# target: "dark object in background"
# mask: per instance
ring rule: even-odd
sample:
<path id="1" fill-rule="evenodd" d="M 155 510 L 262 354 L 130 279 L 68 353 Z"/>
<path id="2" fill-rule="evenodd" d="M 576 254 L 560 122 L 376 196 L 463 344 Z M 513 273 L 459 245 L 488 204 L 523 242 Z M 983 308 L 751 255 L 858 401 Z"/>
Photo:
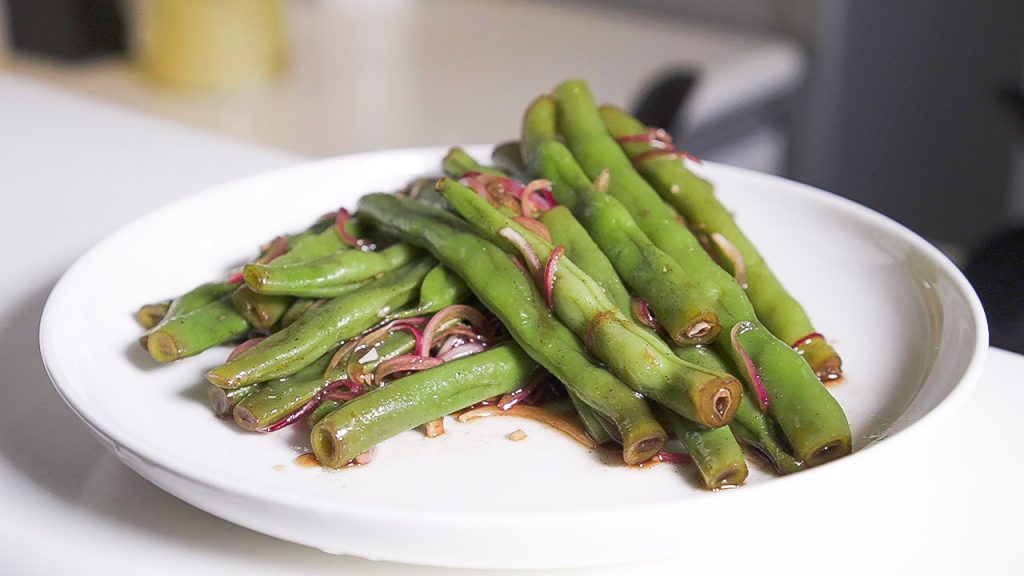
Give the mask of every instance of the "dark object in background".
<path id="1" fill-rule="evenodd" d="M 8 12 L 7 19 L 13 50 L 68 60 L 79 60 L 110 53 L 123 53 L 126 48 L 125 26 L 119 0 L 6 0 Z"/>
<path id="2" fill-rule="evenodd" d="M 663 75 L 646 88 L 635 107 L 634 116 L 644 124 L 650 126 L 661 127 L 669 131 L 677 130 L 677 121 L 682 112 L 687 99 L 697 82 L 697 72 L 685 70 Z"/>
<path id="3" fill-rule="evenodd" d="M 1024 228 L 1019 228 L 995 235 L 972 253 L 964 269 L 965 274 L 976 290 L 985 308 L 990 327 L 990 345 L 1024 354 Z"/>

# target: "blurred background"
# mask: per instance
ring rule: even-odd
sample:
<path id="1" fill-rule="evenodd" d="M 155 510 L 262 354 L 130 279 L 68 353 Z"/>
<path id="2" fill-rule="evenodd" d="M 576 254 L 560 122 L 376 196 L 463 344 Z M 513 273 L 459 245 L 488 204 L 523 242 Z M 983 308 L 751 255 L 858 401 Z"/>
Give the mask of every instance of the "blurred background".
<path id="1" fill-rule="evenodd" d="M 669 128 L 683 148 L 708 159 L 783 175 L 843 195 L 887 214 L 933 241 L 965 269 L 988 308 L 996 346 L 1024 348 L 1024 0 L 638 0 L 565 0 L 557 3 L 532 0 L 0 0 L 0 74 L 11 74 L 204 129 L 314 157 L 398 147 L 496 142 L 515 136 L 521 110 L 529 100 L 570 76 L 588 80 L 599 99 L 630 107 L 647 121 Z"/>

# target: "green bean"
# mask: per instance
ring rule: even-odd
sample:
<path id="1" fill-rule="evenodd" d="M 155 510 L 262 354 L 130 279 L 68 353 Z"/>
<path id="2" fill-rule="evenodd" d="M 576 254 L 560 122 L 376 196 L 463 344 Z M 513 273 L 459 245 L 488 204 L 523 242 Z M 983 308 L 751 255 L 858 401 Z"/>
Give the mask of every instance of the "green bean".
<path id="1" fill-rule="evenodd" d="M 614 304 L 624 311 L 629 310 L 631 306 L 631 298 L 626 288 L 622 283 L 612 264 L 580 223 L 565 206 L 558 206 L 540 214 L 539 219 L 550 232 L 552 243 L 565 246 L 565 255 L 596 281 Z"/>
<path id="2" fill-rule="evenodd" d="M 348 286 L 371 278 L 409 263 L 422 255 L 420 250 L 406 244 L 399 243 L 378 251 L 340 250 L 325 257 L 285 266 L 275 266 L 255 264 L 247 264 L 244 269 L 245 282 L 253 290 L 262 294 L 269 294 L 311 297 L 335 296 L 341 286 Z"/>
<path id="3" fill-rule="evenodd" d="M 754 448 L 761 454 L 769 459 L 776 471 L 782 474 L 789 474 L 797 472 L 804 468 L 804 464 L 799 461 L 789 453 L 773 422 L 768 415 L 759 410 L 748 394 L 742 398 L 734 420 L 730 424 L 730 428 L 737 439 L 745 444 Z"/>
<path id="4" fill-rule="evenodd" d="M 520 347 L 513 343 L 503 345 L 398 379 L 385 386 L 374 389 L 342 406 L 321 420 L 311 430 L 311 443 L 318 460 L 326 466 L 337 468 L 347 465 L 359 454 L 396 435 L 496 395 L 511 392 L 525 384 L 536 370 L 536 365 Z"/>
<path id="5" fill-rule="evenodd" d="M 287 295 L 258 293 L 246 284 L 236 289 L 233 299 L 236 308 L 254 327 L 264 330 L 272 330 L 283 317 L 293 302 L 293 297 Z M 342 241 L 335 225 L 317 231 L 311 231 L 296 240 L 285 253 L 269 262 L 259 264 L 271 268 L 279 268 L 302 263 L 327 256 L 339 251 L 352 248 Z M 342 295 L 351 291 L 353 287 L 338 287 L 331 290 L 323 290 L 313 293 L 303 293 L 297 289 L 295 295 L 303 297 L 332 297 Z M 361 229 L 355 219 L 349 219 L 345 228 L 352 236 L 357 236 Z"/>
<path id="6" fill-rule="evenodd" d="M 553 243 L 565 246 L 566 256 L 595 280 L 606 294 L 619 307 L 631 305 L 629 294 L 605 256 L 570 212 L 561 205 L 541 213 L 538 218 L 550 232 Z M 608 432 L 597 414 L 578 398 L 572 390 L 567 389 L 569 397 L 588 433 L 600 445 L 611 439 Z"/>
<path id="7" fill-rule="evenodd" d="M 323 303 L 321 299 L 307 298 L 296 298 L 282 316 L 279 322 L 279 327 L 284 328 L 291 324 L 300 317 L 307 311 Z"/>
<path id="8" fill-rule="evenodd" d="M 781 284 L 756 248 L 736 224 L 731 212 L 715 198 L 711 184 L 693 173 L 674 155 L 659 155 L 653 141 L 635 138 L 649 132 L 645 126 L 626 112 L 614 106 L 601 106 L 600 113 L 605 125 L 637 167 L 640 172 L 661 196 L 667 202 L 684 215 L 691 227 L 696 227 L 711 237 L 718 233 L 738 252 L 743 264 L 743 277 L 739 283 L 744 287 L 758 317 L 770 331 L 783 341 L 797 347 L 821 380 L 833 380 L 841 376 L 841 359 L 825 339 L 817 336 L 817 332 L 801 305 Z"/>
<path id="9" fill-rule="evenodd" d="M 606 130 L 588 89 L 582 82 L 566 82 L 556 89 L 559 127 L 583 168 L 592 176 L 606 169 L 612 174 L 609 192 L 623 203 L 653 242 L 678 261 L 687 272 L 707 283 L 707 289 L 698 295 L 718 302 L 716 309 L 724 331 L 731 331 L 741 322 L 749 322 L 759 344 L 748 352 L 755 365 L 771 366 L 774 373 L 789 379 L 785 385 L 807 399 L 816 398 L 821 405 L 801 406 L 786 402 L 772 410 L 772 415 L 778 423 L 798 458 L 811 465 L 849 451 L 849 425 L 844 430 L 832 413 L 838 407 L 825 390 L 827 398 L 819 394 L 820 382 L 797 352 L 762 328 L 744 291 L 728 273 L 711 259 L 690 231 L 674 219 L 675 213 L 633 168 L 629 159 Z M 743 353 L 721 340 L 714 343 L 717 350 L 726 355 L 737 366 L 744 365 Z M 804 422 L 803 429 L 821 428 L 832 432 L 805 438 L 794 438 L 798 428 L 786 424 L 795 421 Z M 742 374 L 750 391 L 756 392 L 757 385 L 747 369 Z M 799 443 L 808 449 L 802 452 Z M 814 449 L 816 441 L 823 442 Z"/>
<path id="10" fill-rule="evenodd" d="M 288 296 L 261 294 L 253 290 L 247 285 L 243 284 L 237 287 L 231 295 L 231 301 L 236 311 L 250 324 L 256 329 L 268 331 L 275 327 L 291 305 L 294 299 Z"/>
<path id="11" fill-rule="evenodd" d="M 586 85 L 576 80 L 559 85 L 555 91 L 558 126 L 574 156 L 589 178 L 596 178 L 607 169 L 610 176 L 608 190 L 609 194 L 620 201 L 650 241 L 680 264 L 694 286 L 688 296 L 713 306 L 723 330 L 739 321 L 754 318 L 754 311 L 742 290 L 732 277 L 709 257 L 699 242 L 687 228 L 677 220 L 677 214 L 647 183 L 633 167 L 631 162 L 613 138 L 608 134 Z"/>
<path id="12" fill-rule="evenodd" d="M 601 445 L 611 441 L 612 437 L 599 415 L 588 405 L 579 398 L 576 394 L 569 391 L 569 399 L 581 422 L 585 431 L 596 444 Z"/>
<path id="13" fill-rule="evenodd" d="M 783 363 L 770 360 L 780 356 L 779 351 L 793 352 L 791 348 L 776 338 L 764 327 L 750 323 L 739 326 L 734 336 L 757 371 L 768 395 L 768 412 L 780 427 L 798 459 L 811 467 L 845 455 L 851 451 L 851 434 L 847 419 L 840 406 L 805 362 Z"/>
<path id="14" fill-rule="evenodd" d="M 333 355 L 332 351 L 325 354 L 309 365 L 294 374 L 263 383 L 257 389 L 240 400 L 232 411 L 234 421 L 245 430 L 256 431 L 271 425 L 283 419 L 310 400 L 328 385 L 332 381 L 323 373 Z"/>
<path id="15" fill-rule="evenodd" d="M 382 194 L 370 194 L 360 201 L 359 213 L 388 233 L 430 250 L 436 258 L 462 277 L 479 300 L 500 319 L 514 340 L 534 359 L 576 394 L 616 429 L 623 443 L 623 458 L 627 463 L 636 464 L 647 460 L 660 450 L 666 436 L 645 402 L 609 372 L 592 363 L 581 342 L 547 310 L 535 284 L 504 251 L 474 234 L 462 220 L 450 213 L 408 199 Z"/>
<path id="16" fill-rule="evenodd" d="M 267 380 L 293 374 L 323 354 L 338 342 L 353 337 L 387 317 L 392 310 L 407 305 L 415 298 L 422 280 L 435 263 L 429 258 L 425 258 L 386 274 L 343 298 L 335 299 L 305 314 L 288 327 L 271 335 L 236 358 L 210 370 L 205 376 L 212 384 L 227 388 L 235 388 L 254 382 Z"/>
<path id="17" fill-rule="evenodd" d="M 556 140 L 555 125 L 555 102 L 550 98 L 538 98 L 528 109 L 524 122 L 523 134 L 524 154 L 535 173 L 551 181 L 553 193 L 558 201 L 573 212 L 607 256 L 626 283 L 647 302 L 661 325 L 677 344 L 709 343 L 718 335 L 720 328 L 716 302 L 705 286 L 705 281 L 691 273 L 651 241 L 623 205 L 616 199 L 594 187 L 565 146 Z"/>
<path id="18" fill-rule="evenodd" d="M 235 407 L 242 399 L 253 393 L 263 385 L 262 383 L 251 384 L 246 386 L 230 390 L 221 388 L 207 382 L 207 395 L 209 403 L 215 415 L 221 418 L 230 418 Z"/>
<path id="19" fill-rule="evenodd" d="M 740 485 L 747 479 L 748 471 L 742 450 L 729 426 L 710 429 L 702 429 L 671 411 L 662 408 L 659 412 L 659 416 L 666 420 L 696 465 L 706 487 L 713 490 Z"/>
<path id="20" fill-rule="evenodd" d="M 196 287 L 171 301 L 157 323 L 150 327 L 148 331 L 140 339 L 140 343 L 143 347 L 147 347 L 147 339 L 149 333 L 160 328 L 173 319 L 189 313 L 218 299 L 229 293 L 234 289 L 233 285 L 222 282 L 210 282 Z"/>
<path id="21" fill-rule="evenodd" d="M 741 384 L 729 374 L 715 373 L 682 361 L 658 337 L 625 316 L 594 281 L 569 259 L 563 257 L 557 263 L 557 279 L 554 283 L 553 296 L 554 310 L 561 321 L 587 343 L 588 349 L 628 385 L 638 392 L 662 404 L 694 422 L 709 427 L 724 426 L 731 418 L 741 391 Z M 517 253 L 520 248 L 503 235 L 503 231 L 514 230 L 529 244 L 529 248 L 541 263 L 549 259 L 556 247 L 507 218 L 472 190 L 449 179 L 442 179 L 437 186 L 456 211 L 489 240 L 503 246 L 506 251 Z"/>
<path id="22" fill-rule="evenodd" d="M 415 317 L 434 313 L 448 306 L 464 302 L 470 295 L 469 287 L 459 276 L 444 266 L 436 266 L 424 279 L 420 288 L 420 300 L 416 306 L 389 316 L 389 320 Z"/>
<path id="23" fill-rule="evenodd" d="M 230 296 L 224 296 L 187 313 L 167 319 L 148 333 L 146 340 L 147 349 L 152 357 L 160 363 L 167 363 L 197 354 L 212 347 L 244 336 L 249 330 L 249 325 L 243 317 L 236 312 L 230 301 Z"/>
<path id="24" fill-rule="evenodd" d="M 501 176 L 507 176 L 503 171 L 483 165 L 478 162 L 463 149 L 459 147 L 452 147 L 442 161 L 442 168 L 446 175 L 456 178 L 460 178 L 464 175 L 473 172 Z"/>
<path id="25" fill-rule="evenodd" d="M 164 301 L 144 305 L 140 307 L 136 314 L 136 321 L 146 330 L 150 329 L 157 325 L 166 315 L 170 307 L 171 301 Z M 145 347 L 144 339 L 139 342 Z"/>
<path id="26" fill-rule="evenodd" d="M 745 444 L 754 448 L 769 459 L 780 473 L 787 474 L 800 470 L 802 466 L 787 450 L 774 425 L 769 416 L 758 409 L 748 393 L 742 397 L 734 418 L 729 427 L 735 438 Z M 685 360 L 712 370 L 732 372 L 736 369 L 728 366 L 722 358 L 710 348 L 705 346 L 696 346 L 684 347 L 676 346 L 672 348 L 676 354 Z"/>

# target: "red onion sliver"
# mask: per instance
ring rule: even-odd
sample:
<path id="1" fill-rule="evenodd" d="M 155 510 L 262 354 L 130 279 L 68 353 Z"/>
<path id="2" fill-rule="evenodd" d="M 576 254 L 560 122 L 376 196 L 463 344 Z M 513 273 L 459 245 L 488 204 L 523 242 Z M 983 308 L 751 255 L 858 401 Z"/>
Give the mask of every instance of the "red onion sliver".
<path id="1" fill-rule="evenodd" d="M 552 251 L 547 261 L 544 272 L 543 282 L 548 309 L 552 310 L 554 305 L 553 300 L 553 293 L 555 278 L 559 261 L 566 251 L 564 245 L 558 245 Z"/>
<path id="2" fill-rule="evenodd" d="M 723 235 L 717 232 L 710 233 L 710 238 L 733 267 L 733 275 L 737 282 L 742 287 L 746 290 L 747 284 L 747 277 L 744 257 L 737 248 Z"/>
<path id="3" fill-rule="evenodd" d="M 376 381 L 380 383 L 388 376 L 400 372 L 415 372 L 435 367 L 444 363 L 441 359 L 413 354 L 404 354 L 387 360 L 379 364 L 374 373 Z"/>
<path id="4" fill-rule="evenodd" d="M 767 410 L 770 405 L 770 399 L 762 378 L 749 354 L 739 341 L 739 336 L 742 332 L 750 330 L 755 328 L 751 322 L 745 321 L 736 324 L 731 331 L 731 341 L 734 349 L 739 354 L 748 373 L 758 399 L 758 403 L 762 412 Z"/>
<path id="5" fill-rule="evenodd" d="M 277 236 L 268 244 L 260 257 L 256 261 L 257 263 L 266 264 L 271 262 L 286 253 L 289 249 L 289 242 L 287 237 L 283 236 Z"/>
<path id="6" fill-rule="evenodd" d="M 792 348 L 796 349 L 802 346 L 807 344 L 811 341 L 815 339 L 823 339 L 824 341 L 824 337 L 821 333 L 813 332 L 796 340 L 791 346 Z"/>
<path id="7" fill-rule="evenodd" d="M 544 224 L 538 220 L 527 216 L 519 216 L 512 219 L 514 221 L 533 233 L 545 239 L 546 241 L 551 242 L 550 232 Z"/>
<path id="8" fill-rule="evenodd" d="M 506 227 L 499 230 L 499 235 L 507 239 L 514 244 L 527 261 L 531 270 L 535 273 L 541 273 L 541 266 L 538 255 L 536 253 L 522 234 L 512 228 Z"/>
<path id="9" fill-rule="evenodd" d="M 675 452 L 661 451 L 655 457 L 658 461 L 676 464 L 688 463 L 692 463 L 693 461 L 692 457 L 688 454 Z"/>
<path id="10" fill-rule="evenodd" d="M 243 353 L 263 340 L 265 337 L 257 337 L 244 341 L 232 350 L 227 359 L 227 361 L 233 360 Z"/>
<path id="11" fill-rule="evenodd" d="M 297 422 L 312 412 L 325 398 L 330 397 L 334 399 L 342 399 L 335 395 L 337 390 L 342 387 L 349 387 L 349 392 L 353 394 L 353 398 L 361 393 L 361 388 L 359 384 L 346 379 L 343 379 L 332 382 L 297 409 L 290 413 L 284 418 L 259 429 L 257 431 L 267 433 L 276 431 L 293 424 Z"/>
<path id="12" fill-rule="evenodd" d="M 542 179 L 530 181 L 523 190 L 520 197 L 521 215 L 531 217 L 534 210 L 534 202 L 533 198 L 534 194 L 541 193 L 542 190 L 550 188 L 551 184 L 550 181 Z M 550 209 L 554 206 L 547 205 L 547 201 L 541 194 L 541 200 L 542 204 L 539 208 L 540 211 L 545 211 Z"/>
<path id="13" fill-rule="evenodd" d="M 640 298 L 633 299 L 632 309 L 634 317 L 637 321 L 655 330 L 659 329 L 659 324 L 650 310 L 648 302 L 644 299 Z"/>
<path id="14" fill-rule="evenodd" d="M 437 358 L 443 362 L 454 360 L 466 356 L 473 355 L 486 349 L 482 344 L 476 343 L 467 343 L 459 346 L 456 346 L 445 352 L 438 355 Z"/>
<path id="15" fill-rule="evenodd" d="M 446 307 L 438 311 L 427 323 L 423 330 L 423 334 L 414 354 L 421 356 L 428 356 L 434 340 L 437 336 L 438 328 L 452 318 L 464 318 L 478 333 L 488 331 L 488 321 L 482 312 L 470 306 L 461 304 L 454 304 Z"/>
<path id="16" fill-rule="evenodd" d="M 336 218 L 336 228 L 340 238 L 347 245 L 361 249 L 368 249 L 368 243 L 364 240 L 353 237 L 347 230 L 347 224 L 351 217 L 351 215 L 347 209 L 342 208 L 338 210 Z"/>
<path id="17" fill-rule="evenodd" d="M 244 282 L 244 276 L 243 271 L 240 270 L 230 274 L 227 280 L 227 283 L 232 284 L 240 284 Z"/>

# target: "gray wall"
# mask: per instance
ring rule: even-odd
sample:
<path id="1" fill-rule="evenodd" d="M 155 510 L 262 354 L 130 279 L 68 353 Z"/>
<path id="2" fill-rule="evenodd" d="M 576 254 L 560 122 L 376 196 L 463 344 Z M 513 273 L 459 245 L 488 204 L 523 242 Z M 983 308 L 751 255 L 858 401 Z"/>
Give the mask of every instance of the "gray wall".
<path id="1" fill-rule="evenodd" d="M 626 10 L 642 10 L 762 33 L 784 33 L 802 42 L 810 53 L 812 67 L 804 91 L 796 99 L 789 176 L 847 196 L 890 215 L 930 238 L 967 246 L 1016 219 L 1015 208 L 1024 206 L 1021 189 L 1014 192 L 1014 151 L 1020 140 L 1009 113 L 997 98 L 1001 83 L 1019 81 L 1024 62 L 1024 0 L 636 0 L 631 2 L 589 1 Z"/>

